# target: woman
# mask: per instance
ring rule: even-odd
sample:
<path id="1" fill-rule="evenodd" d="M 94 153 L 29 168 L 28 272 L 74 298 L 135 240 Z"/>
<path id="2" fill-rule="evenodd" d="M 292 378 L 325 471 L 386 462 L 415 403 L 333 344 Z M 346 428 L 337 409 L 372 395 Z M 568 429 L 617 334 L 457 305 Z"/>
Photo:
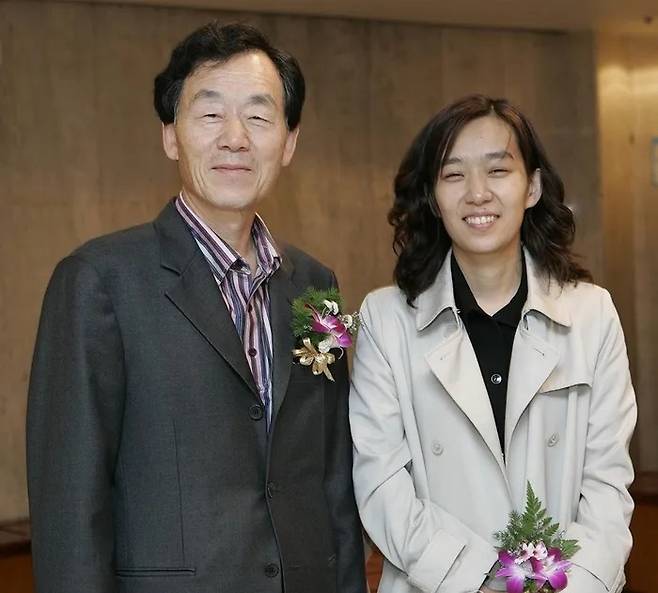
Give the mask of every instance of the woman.
<path id="1" fill-rule="evenodd" d="M 627 449 L 637 415 L 621 326 L 608 292 L 594 285 L 570 251 L 575 229 L 572 213 L 564 204 L 563 184 L 549 161 L 529 121 L 507 101 L 472 95 L 442 110 L 422 130 L 406 154 L 395 181 L 395 201 L 388 218 L 395 230 L 396 286 L 373 291 L 364 301 L 350 397 L 350 417 L 354 443 L 354 481 L 357 501 L 365 529 L 386 559 L 379 591 L 386 593 L 456 593 L 505 588 L 505 583 L 486 577 L 498 557 L 493 533 L 505 528 L 511 510 L 523 511 L 528 481 L 551 515 L 580 546 L 569 574 L 568 593 L 620 592 L 624 583 L 623 567 L 632 544 L 628 527 L 633 505 L 627 489 L 634 475 Z"/>

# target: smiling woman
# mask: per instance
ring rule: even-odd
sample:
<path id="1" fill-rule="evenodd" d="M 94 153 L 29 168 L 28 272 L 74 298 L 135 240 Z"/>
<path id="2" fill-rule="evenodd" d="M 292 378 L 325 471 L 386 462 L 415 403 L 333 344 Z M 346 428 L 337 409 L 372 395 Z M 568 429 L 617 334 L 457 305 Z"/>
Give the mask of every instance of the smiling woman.
<path id="1" fill-rule="evenodd" d="M 514 107 L 505 100 L 493 100 L 481 95 L 475 95 L 456 102 L 437 114 L 419 133 L 402 162 L 395 180 L 395 200 L 388 219 L 394 228 L 394 243 L 398 259 L 395 271 L 396 282 L 406 292 L 409 303 L 432 283 L 450 247 L 465 255 L 459 238 L 468 236 L 459 230 L 460 225 L 453 225 L 451 215 L 446 218 L 441 215 L 441 201 L 446 208 L 468 189 L 469 193 L 461 205 L 463 215 L 491 215 L 493 191 L 499 186 L 504 187 L 505 201 L 509 192 L 527 191 L 521 217 L 506 218 L 507 232 L 520 238 L 543 270 L 560 282 L 590 278 L 589 272 L 580 266 L 570 251 L 576 233 L 573 215 L 564 202 L 564 185 L 549 160 L 531 123 Z M 498 229 L 491 236 L 500 236 Z"/>
<path id="2" fill-rule="evenodd" d="M 354 447 L 354 487 L 363 525 L 385 558 L 379 593 L 439 593 L 504 590 L 507 584 L 494 577 L 498 555 L 494 533 L 504 530 L 510 511 L 523 511 L 528 483 L 568 539 L 578 540 L 580 549 L 571 559 L 568 592 L 618 593 L 624 585 L 624 565 L 632 545 L 628 526 L 633 504 L 627 488 L 634 475 L 627 449 L 637 415 L 621 326 L 608 292 L 592 284 L 570 250 L 576 228 L 571 211 L 564 204 L 564 189 L 527 118 L 506 101 L 477 95 L 460 100 L 438 113 L 417 136 L 403 160 L 395 181 L 395 201 L 388 218 L 395 228 L 396 285 L 369 293 L 361 309 L 362 328 L 357 341 L 350 397 L 350 418 Z"/>

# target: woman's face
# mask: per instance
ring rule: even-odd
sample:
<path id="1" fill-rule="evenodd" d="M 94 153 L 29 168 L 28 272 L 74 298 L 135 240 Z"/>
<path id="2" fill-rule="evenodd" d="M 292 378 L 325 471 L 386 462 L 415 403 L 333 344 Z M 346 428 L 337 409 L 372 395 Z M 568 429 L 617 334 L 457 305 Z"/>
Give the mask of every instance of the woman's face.
<path id="1" fill-rule="evenodd" d="M 444 225 L 452 241 L 453 249 L 458 257 L 490 256 L 517 257 L 520 246 L 520 232 L 525 209 L 535 205 L 541 194 L 540 176 L 538 170 L 528 177 L 515 135 L 511 127 L 495 115 L 488 115 L 471 121 L 462 128 L 440 171 L 435 189 L 436 202 Z"/>

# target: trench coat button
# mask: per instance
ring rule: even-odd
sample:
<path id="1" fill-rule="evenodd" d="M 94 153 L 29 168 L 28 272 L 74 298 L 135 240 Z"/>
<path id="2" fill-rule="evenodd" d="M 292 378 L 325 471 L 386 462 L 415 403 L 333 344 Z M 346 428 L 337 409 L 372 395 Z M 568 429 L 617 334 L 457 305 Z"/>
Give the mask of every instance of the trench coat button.
<path id="1" fill-rule="evenodd" d="M 559 435 L 558 433 L 554 433 L 548 438 L 547 443 L 548 447 L 552 447 L 556 445 L 559 441 Z"/>
<path id="2" fill-rule="evenodd" d="M 433 441 L 431 445 L 431 449 L 433 453 L 433 454 L 438 456 L 442 454 L 443 452 L 443 448 L 439 441 Z"/>
<path id="3" fill-rule="evenodd" d="M 502 377 L 500 374 L 496 373 L 495 373 L 490 376 L 491 383 L 493 383 L 495 385 L 499 385 L 502 381 Z"/>
<path id="4" fill-rule="evenodd" d="M 266 491 L 268 498 L 273 498 L 274 493 L 276 488 L 275 487 L 275 483 L 271 481 L 267 483 L 266 487 Z"/>
<path id="5" fill-rule="evenodd" d="M 266 576 L 272 578 L 278 575 L 279 571 L 279 567 L 275 564 L 274 563 L 270 563 L 265 566 L 265 571 L 264 571 Z"/>
<path id="6" fill-rule="evenodd" d="M 254 404 L 249 407 L 249 415 L 252 420 L 257 421 L 262 419 L 264 415 L 263 406 L 256 404 Z"/>

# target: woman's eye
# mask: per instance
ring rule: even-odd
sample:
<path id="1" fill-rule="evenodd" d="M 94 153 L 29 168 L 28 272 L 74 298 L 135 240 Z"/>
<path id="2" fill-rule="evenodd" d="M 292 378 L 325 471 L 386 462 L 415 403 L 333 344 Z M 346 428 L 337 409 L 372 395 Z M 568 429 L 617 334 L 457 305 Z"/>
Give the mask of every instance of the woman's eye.
<path id="1" fill-rule="evenodd" d="M 503 175 L 509 172 L 507 169 L 501 168 L 495 168 L 490 171 L 490 174 L 499 175 Z"/>
<path id="2" fill-rule="evenodd" d="M 462 174 L 457 172 L 451 172 L 443 175 L 443 179 L 451 181 L 459 180 L 462 176 Z"/>

